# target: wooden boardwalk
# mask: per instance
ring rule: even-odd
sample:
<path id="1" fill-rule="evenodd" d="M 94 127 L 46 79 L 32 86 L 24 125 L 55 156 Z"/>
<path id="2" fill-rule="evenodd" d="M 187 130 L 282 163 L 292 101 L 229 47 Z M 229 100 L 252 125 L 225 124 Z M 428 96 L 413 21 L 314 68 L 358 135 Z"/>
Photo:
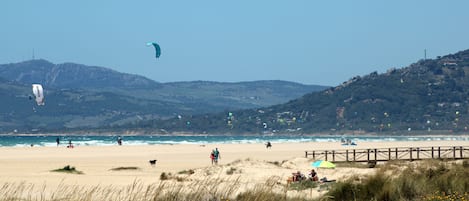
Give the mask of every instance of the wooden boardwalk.
<path id="1" fill-rule="evenodd" d="M 311 157 L 316 160 L 324 160 L 334 162 L 365 162 L 399 160 L 408 160 L 410 161 L 426 159 L 469 159 L 469 147 L 461 146 L 439 146 L 437 147 L 400 147 L 388 148 L 366 149 L 351 149 L 329 150 L 323 150 L 305 151 L 305 157 L 307 158 Z"/>

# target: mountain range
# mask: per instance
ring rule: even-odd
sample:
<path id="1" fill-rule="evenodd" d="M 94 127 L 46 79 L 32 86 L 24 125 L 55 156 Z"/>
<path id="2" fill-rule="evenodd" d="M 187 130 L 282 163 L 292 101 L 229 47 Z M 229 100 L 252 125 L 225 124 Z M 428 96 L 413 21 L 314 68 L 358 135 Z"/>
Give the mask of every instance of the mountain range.
<path id="1" fill-rule="evenodd" d="M 161 121 L 145 121 L 133 126 L 124 126 L 123 129 L 140 129 L 140 132 L 150 132 L 156 130 L 161 130 L 168 132 L 245 134 L 286 133 L 302 134 L 315 133 L 384 133 L 405 134 L 409 132 L 414 133 L 447 133 L 466 132 L 469 127 L 469 49 L 433 59 L 423 59 L 406 67 L 398 69 L 393 68 L 384 73 L 373 72 L 364 76 L 356 76 L 338 86 L 328 88 L 322 91 L 309 93 L 297 99 L 292 100 L 287 103 L 253 109 L 248 109 L 205 115 L 177 118 Z"/>
<path id="2" fill-rule="evenodd" d="M 309 92 L 323 90 L 327 86 L 307 85 L 278 80 L 229 83 L 203 81 L 160 83 L 142 76 L 122 73 L 103 67 L 89 66 L 72 63 L 55 64 L 42 59 L 17 63 L 13 63 L 0 65 L 0 92 L 2 103 L 0 107 L 0 133 L 19 132 L 39 132 L 51 130 L 59 130 L 63 131 L 117 126 L 137 123 L 142 121 L 166 119 L 178 116 L 190 116 L 200 114 L 242 109 L 263 107 L 283 103 L 301 96 Z M 41 83 L 45 89 L 46 106 L 36 106 L 34 101 L 30 100 L 32 83 Z"/>

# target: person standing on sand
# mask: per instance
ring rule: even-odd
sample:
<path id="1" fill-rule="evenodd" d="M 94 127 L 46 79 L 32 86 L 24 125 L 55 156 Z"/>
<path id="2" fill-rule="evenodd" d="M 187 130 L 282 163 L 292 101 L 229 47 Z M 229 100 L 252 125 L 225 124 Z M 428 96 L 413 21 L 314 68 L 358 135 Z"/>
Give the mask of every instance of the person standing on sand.
<path id="1" fill-rule="evenodd" d="M 58 136 L 56 139 L 57 146 L 59 146 L 60 142 L 60 140 Z"/>
<path id="2" fill-rule="evenodd" d="M 118 145 L 122 145 L 122 138 L 119 136 L 117 140 Z"/>
<path id="3" fill-rule="evenodd" d="M 217 148 L 214 150 L 215 164 L 218 164 L 218 159 L 221 159 L 220 152 L 219 153 L 218 148 Z"/>
<path id="4" fill-rule="evenodd" d="M 215 152 L 213 149 L 210 155 L 212 166 L 214 164 L 215 160 L 215 156 L 214 152 Z"/>

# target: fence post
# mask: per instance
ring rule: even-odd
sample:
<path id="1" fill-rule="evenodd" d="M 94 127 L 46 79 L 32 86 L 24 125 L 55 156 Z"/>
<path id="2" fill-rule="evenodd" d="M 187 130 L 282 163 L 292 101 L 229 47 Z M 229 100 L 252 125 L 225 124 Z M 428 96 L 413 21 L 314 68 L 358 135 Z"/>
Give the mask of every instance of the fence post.
<path id="1" fill-rule="evenodd" d="M 410 153 L 409 151 L 410 157 L 410 161 L 413 161 L 412 156 L 412 149 L 414 148 L 410 148 Z"/>
<path id="2" fill-rule="evenodd" d="M 349 162 L 349 157 L 348 148 L 346 151 L 346 162 Z"/>
<path id="3" fill-rule="evenodd" d="M 389 148 L 388 151 L 388 161 L 392 160 L 391 159 L 391 148 Z"/>
<path id="4" fill-rule="evenodd" d="M 456 157 L 456 147 L 453 147 L 453 158 L 455 161 Z"/>
<path id="5" fill-rule="evenodd" d="M 367 160 L 369 163 L 370 159 L 370 149 L 367 149 Z"/>
<path id="6" fill-rule="evenodd" d="M 377 149 L 374 149 L 375 153 L 374 154 L 374 160 L 377 161 L 377 151 L 378 153 Z"/>
<path id="7" fill-rule="evenodd" d="M 333 157 L 332 161 L 335 162 L 335 150 L 333 150 L 332 153 L 332 157 Z"/>
<path id="8" fill-rule="evenodd" d="M 434 159 L 434 147 L 432 145 L 431 150 L 432 153 L 431 154 L 432 159 Z"/>
<path id="9" fill-rule="evenodd" d="M 316 159 L 315 156 L 315 151 L 313 151 L 313 159 L 315 160 Z"/>
<path id="10" fill-rule="evenodd" d="M 353 161 L 356 162 L 356 151 L 357 150 L 353 149 Z"/>
<path id="11" fill-rule="evenodd" d="M 395 152 L 396 160 L 399 159 L 398 156 L 398 148 L 395 148 Z"/>
<path id="12" fill-rule="evenodd" d="M 438 159 L 441 159 L 441 155 L 439 154 L 441 154 L 440 150 L 441 151 L 440 147 L 438 147 Z"/>
<path id="13" fill-rule="evenodd" d="M 421 159 L 420 158 L 419 156 L 420 150 L 420 148 L 417 148 L 417 160 Z"/>
<path id="14" fill-rule="evenodd" d="M 325 151 L 325 160 L 328 161 L 328 157 L 327 152 L 329 151 Z"/>
<path id="15" fill-rule="evenodd" d="M 463 148 L 464 147 L 460 146 L 460 158 L 463 159 L 464 158 L 463 155 Z"/>

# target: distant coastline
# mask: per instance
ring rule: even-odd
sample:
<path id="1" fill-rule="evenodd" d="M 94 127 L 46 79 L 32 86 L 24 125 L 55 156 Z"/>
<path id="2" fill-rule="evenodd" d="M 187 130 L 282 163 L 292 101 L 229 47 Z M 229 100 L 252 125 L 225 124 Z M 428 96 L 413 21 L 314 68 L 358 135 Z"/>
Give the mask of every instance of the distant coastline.
<path id="1" fill-rule="evenodd" d="M 57 137 L 63 144 L 70 141 L 78 146 L 112 146 L 117 144 L 117 139 L 122 137 L 124 145 L 138 146 L 145 145 L 158 145 L 191 144 L 195 145 L 214 144 L 262 144 L 269 142 L 274 144 L 283 143 L 308 143 L 312 142 L 316 143 L 333 142 L 339 144 L 345 139 L 349 140 L 359 145 L 364 142 L 399 142 L 450 141 L 469 142 L 469 135 L 465 134 L 457 135 L 131 135 L 117 134 L 97 135 L 87 134 L 89 135 L 69 134 L 41 134 L 37 135 L 25 134 L 23 135 L 20 134 L 16 135 L 0 135 L 0 147 L 18 147 L 37 146 L 52 147 L 57 146 L 56 141 Z"/>

